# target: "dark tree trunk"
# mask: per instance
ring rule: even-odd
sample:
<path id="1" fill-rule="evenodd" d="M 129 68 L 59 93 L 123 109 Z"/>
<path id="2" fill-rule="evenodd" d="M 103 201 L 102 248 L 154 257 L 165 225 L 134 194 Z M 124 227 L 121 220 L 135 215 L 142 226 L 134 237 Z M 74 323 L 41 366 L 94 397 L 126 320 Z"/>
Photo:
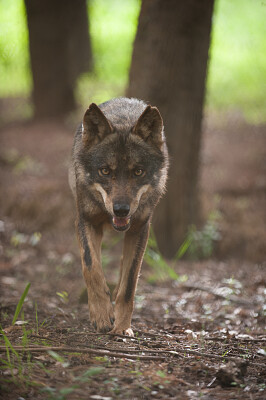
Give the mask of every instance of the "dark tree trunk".
<path id="1" fill-rule="evenodd" d="M 74 109 L 75 105 L 74 92 L 75 81 L 79 74 L 87 70 L 91 67 L 91 49 L 88 31 L 88 20 L 86 0 L 25 0 L 29 33 L 29 38 L 31 65 L 33 80 L 33 100 L 35 113 L 35 117 L 55 117 L 63 115 Z"/>
<path id="2" fill-rule="evenodd" d="M 197 188 L 201 134 L 201 124 L 204 99 L 205 85 L 213 6 L 214 0 L 143 0 L 136 39 L 135 40 L 128 92 L 129 96 L 141 98 L 158 107 L 163 117 L 170 156 L 170 168 L 167 194 L 160 203 L 155 213 L 153 224 L 160 249 L 165 256 L 172 258 L 185 238 L 189 225 L 197 223 L 199 216 L 199 206 Z"/>

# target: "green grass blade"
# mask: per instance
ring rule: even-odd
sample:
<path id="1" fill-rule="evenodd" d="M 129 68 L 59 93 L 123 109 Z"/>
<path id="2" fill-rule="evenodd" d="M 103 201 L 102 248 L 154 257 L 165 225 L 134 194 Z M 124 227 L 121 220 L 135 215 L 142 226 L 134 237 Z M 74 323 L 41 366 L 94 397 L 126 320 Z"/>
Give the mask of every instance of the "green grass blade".
<path id="1" fill-rule="evenodd" d="M 18 317 L 20 313 L 22 307 L 24 303 L 26 297 L 28 293 L 29 289 L 31 285 L 32 284 L 28 283 L 20 299 L 16 308 L 12 323 L 13 326 L 17 320 Z"/>
<path id="2" fill-rule="evenodd" d="M 16 357 L 20 358 L 18 354 L 13 347 L 5 333 L 2 328 L 0 328 L 0 332 L 2 335 L 4 339 L 7 352 L 7 354 L 9 362 L 10 362 L 9 352 L 9 348 L 11 349 L 12 353 L 16 355 Z"/>
<path id="3" fill-rule="evenodd" d="M 38 316 L 38 311 L 37 302 L 35 302 L 35 311 L 36 325 L 36 332 L 37 336 L 39 334 L 38 329 L 39 329 Z"/>
<path id="4" fill-rule="evenodd" d="M 182 258 L 183 256 L 187 251 L 190 245 L 191 245 L 192 239 L 191 237 L 187 237 L 183 243 L 182 243 L 177 252 L 174 258 L 176 260 L 178 260 Z"/>

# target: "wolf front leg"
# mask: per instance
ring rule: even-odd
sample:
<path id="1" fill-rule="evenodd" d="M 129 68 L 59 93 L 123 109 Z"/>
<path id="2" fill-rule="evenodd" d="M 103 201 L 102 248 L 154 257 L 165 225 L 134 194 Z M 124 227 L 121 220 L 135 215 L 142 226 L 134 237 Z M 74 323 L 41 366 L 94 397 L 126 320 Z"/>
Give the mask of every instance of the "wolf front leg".
<path id="1" fill-rule="evenodd" d="M 125 235 L 122 264 L 121 266 L 119 283 L 116 289 L 115 308 L 115 324 L 111 333 L 121 334 L 125 334 L 130 336 L 134 336 L 131 326 L 131 322 L 134 304 L 134 297 L 135 293 L 140 270 L 149 234 L 149 229 L 150 223 L 149 221 L 143 225 L 138 232 L 129 230 Z"/>
<path id="2" fill-rule="evenodd" d="M 81 255 L 83 276 L 87 286 L 88 296 L 88 301 L 90 320 L 98 331 L 105 332 L 111 330 L 114 320 L 114 313 L 110 298 L 110 293 L 101 266 L 101 246 L 103 231 L 102 233 L 102 228 L 96 229 L 91 225 L 84 222 L 84 221 L 80 219 L 77 223 L 77 233 L 80 247 Z"/>

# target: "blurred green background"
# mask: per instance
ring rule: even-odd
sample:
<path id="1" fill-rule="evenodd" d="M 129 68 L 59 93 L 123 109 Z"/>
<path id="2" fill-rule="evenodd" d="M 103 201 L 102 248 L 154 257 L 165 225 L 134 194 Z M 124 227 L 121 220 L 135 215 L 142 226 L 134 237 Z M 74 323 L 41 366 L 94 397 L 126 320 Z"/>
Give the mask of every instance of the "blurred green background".
<path id="1" fill-rule="evenodd" d="M 262 0 L 216 0 L 213 21 L 212 39 L 207 87 L 206 106 L 209 111 L 237 111 L 243 114 L 248 122 L 256 124 L 266 122 L 266 1 Z M 81 76 L 77 85 L 76 94 L 78 102 L 85 105 L 92 101 L 98 103 L 123 94 L 127 84 L 134 38 L 137 30 L 137 22 L 141 3 L 140 0 L 90 0 L 89 5 L 90 29 L 93 51 L 95 69 L 93 73 Z M 31 74 L 29 66 L 28 37 L 24 4 L 22 0 L 0 0 L 0 98 L 29 96 L 32 86 Z"/>

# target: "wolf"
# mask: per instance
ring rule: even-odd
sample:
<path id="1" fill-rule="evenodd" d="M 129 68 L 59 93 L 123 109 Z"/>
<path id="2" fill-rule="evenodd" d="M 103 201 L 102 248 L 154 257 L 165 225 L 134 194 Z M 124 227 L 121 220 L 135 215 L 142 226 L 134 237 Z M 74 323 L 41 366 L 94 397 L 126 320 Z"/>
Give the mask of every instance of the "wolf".
<path id="1" fill-rule="evenodd" d="M 134 295 L 149 234 L 149 229 L 154 208 L 165 191 L 168 167 L 168 154 L 164 132 L 163 120 L 158 109 L 136 98 L 117 98 L 98 105 L 92 103 L 86 111 L 82 122 L 75 135 L 72 156 L 72 161 L 69 171 L 69 180 L 76 204 L 76 228 L 80 249 L 83 275 L 87 286 L 89 312 L 90 320 L 97 331 L 134 336 L 131 324 L 134 303 Z M 109 290 L 101 266 L 101 244 L 104 229 L 108 226 L 119 232 L 124 232 L 123 254 L 121 260 L 119 281 L 113 293 L 114 308 L 113 308 Z"/>

